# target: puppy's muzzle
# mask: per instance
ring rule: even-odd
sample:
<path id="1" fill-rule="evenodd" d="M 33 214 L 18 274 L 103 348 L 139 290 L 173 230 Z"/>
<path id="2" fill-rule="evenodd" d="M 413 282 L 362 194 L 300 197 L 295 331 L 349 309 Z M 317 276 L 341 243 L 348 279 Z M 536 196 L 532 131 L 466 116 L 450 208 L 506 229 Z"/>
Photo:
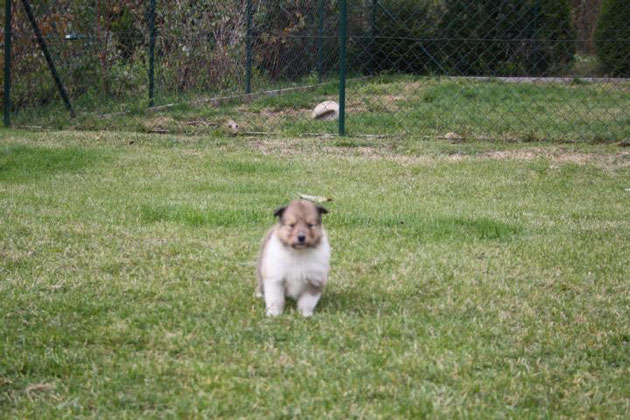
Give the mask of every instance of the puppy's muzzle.
<path id="1" fill-rule="evenodd" d="M 307 237 L 305 233 L 303 232 L 298 232 L 296 236 L 295 237 L 295 241 L 290 245 L 295 249 L 302 249 L 307 247 L 307 245 L 306 241 Z"/>

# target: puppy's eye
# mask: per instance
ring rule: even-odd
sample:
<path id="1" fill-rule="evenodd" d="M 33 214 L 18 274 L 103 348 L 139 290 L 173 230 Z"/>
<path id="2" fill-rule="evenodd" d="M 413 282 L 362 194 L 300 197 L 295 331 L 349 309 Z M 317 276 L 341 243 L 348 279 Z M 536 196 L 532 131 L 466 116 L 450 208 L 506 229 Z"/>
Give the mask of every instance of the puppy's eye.
<path id="1" fill-rule="evenodd" d="M 311 229 L 315 227 L 315 224 L 308 224 L 308 228 Z"/>
<path id="2" fill-rule="evenodd" d="M 295 223 L 290 223 L 292 224 L 288 224 L 288 225 L 290 228 L 294 228 L 295 227 Z"/>

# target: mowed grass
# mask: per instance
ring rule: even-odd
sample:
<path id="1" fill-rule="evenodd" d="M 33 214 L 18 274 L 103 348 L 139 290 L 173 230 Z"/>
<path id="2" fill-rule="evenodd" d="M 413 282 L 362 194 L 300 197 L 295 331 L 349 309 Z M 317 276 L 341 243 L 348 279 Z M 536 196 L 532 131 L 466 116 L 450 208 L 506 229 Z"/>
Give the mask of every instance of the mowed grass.
<path id="1" fill-rule="evenodd" d="M 510 417 L 625 418 L 630 408 L 630 154 L 617 146 L 474 143 L 451 144 L 440 141 L 367 141 L 363 139 L 279 139 L 165 136 L 102 132 L 63 132 L 37 133 L 1 131 L 0 140 L 0 418 L 102 417 L 119 418 L 158 417 L 368 417 Z M 299 192 L 332 197 L 325 220 L 333 250 L 330 283 L 313 319 L 303 319 L 292 306 L 278 319 L 265 319 L 263 304 L 253 297 L 255 260 L 261 238 L 274 221 L 271 212 Z"/>

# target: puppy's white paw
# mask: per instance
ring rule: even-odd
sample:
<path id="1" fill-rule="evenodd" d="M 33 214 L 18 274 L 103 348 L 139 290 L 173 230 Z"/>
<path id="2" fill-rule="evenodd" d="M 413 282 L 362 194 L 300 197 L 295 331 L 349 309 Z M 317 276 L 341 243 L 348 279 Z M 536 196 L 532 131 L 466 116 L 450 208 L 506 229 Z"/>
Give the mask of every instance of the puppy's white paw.
<path id="1" fill-rule="evenodd" d="M 282 314 L 282 310 L 275 308 L 268 308 L 266 311 L 266 316 L 269 317 L 276 317 Z"/>
<path id="2" fill-rule="evenodd" d="M 303 310 L 300 310 L 301 315 L 306 318 L 314 316 L 313 315 L 313 310 L 307 310 L 301 309 Z"/>

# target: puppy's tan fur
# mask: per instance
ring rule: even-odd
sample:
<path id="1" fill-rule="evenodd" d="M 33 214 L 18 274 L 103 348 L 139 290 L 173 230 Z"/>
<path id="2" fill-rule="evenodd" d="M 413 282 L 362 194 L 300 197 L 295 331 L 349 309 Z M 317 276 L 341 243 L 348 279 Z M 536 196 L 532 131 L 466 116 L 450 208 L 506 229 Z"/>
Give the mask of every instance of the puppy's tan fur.
<path id="1" fill-rule="evenodd" d="M 257 283 L 256 296 L 265 298 L 267 314 L 271 316 L 279 315 L 284 307 L 284 296 L 298 300 L 298 308 L 303 315 L 310 316 L 321 295 L 328 276 L 330 250 L 325 232 L 322 226 L 321 217 L 327 210 L 305 200 L 295 200 L 285 207 L 281 207 L 273 214 L 279 218 L 279 223 L 268 232 L 264 240 L 257 266 Z"/>
<path id="2" fill-rule="evenodd" d="M 300 249 L 317 246 L 321 240 L 322 236 L 321 218 L 320 207 L 316 207 L 313 203 L 303 200 L 298 200 L 293 202 L 285 208 L 280 218 L 280 224 L 276 226 L 276 232 L 281 241 L 286 245 L 296 249 Z M 299 234 L 303 234 L 305 238 L 302 242 L 298 240 Z"/>

